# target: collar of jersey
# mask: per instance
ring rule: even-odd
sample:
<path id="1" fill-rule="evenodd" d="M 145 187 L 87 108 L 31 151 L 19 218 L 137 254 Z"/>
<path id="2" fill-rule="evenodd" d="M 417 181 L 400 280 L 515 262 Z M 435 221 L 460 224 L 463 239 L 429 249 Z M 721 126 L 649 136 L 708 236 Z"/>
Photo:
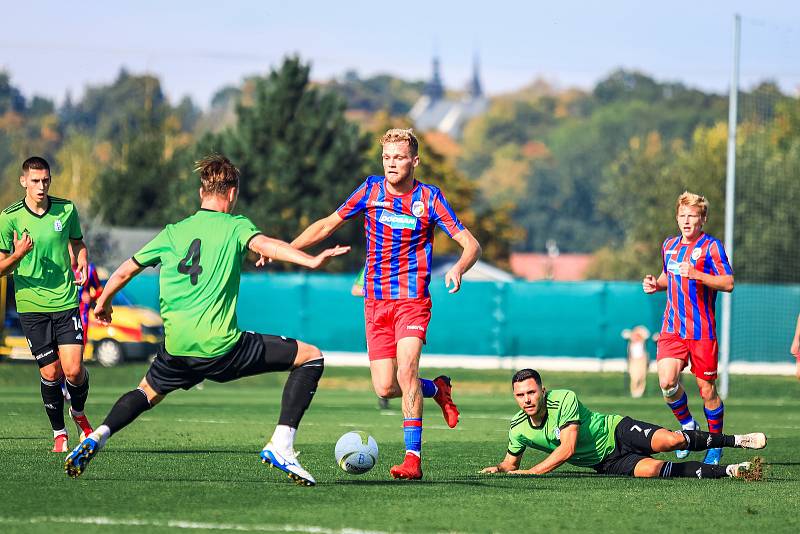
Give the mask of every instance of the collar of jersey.
<path id="1" fill-rule="evenodd" d="M 46 195 L 48 203 L 47 207 L 41 215 L 34 212 L 27 204 L 25 200 L 26 196 L 21 200 L 25 208 L 29 213 L 35 217 L 40 219 L 44 217 L 44 216 L 48 214 L 53 204 L 50 196 Z"/>
<path id="2" fill-rule="evenodd" d="M 396 198 L 405 198 L 413 194 L 421 184 L 420 181 L 415 178 L 414 180 L 414 184 L 411 190 L 404 194 L 400 195 L 395 195 L 389 192 L 386 186 L 387 180 L 384 175 L 384 185 L 385 197 L 393 199 Z"/>
<path id="3" fill-rule="evenodd" d="M 546 408 L 544 417 L 545 418 L 543 418 L 540 426 L 538 426 L 534 425 L 530 416 L 527 417 L 528 422 L 530 427 L 533 429 L 543 429 L 546 423 L 548 416 L 548 411 Z M 546 407 L 547 399 L 547 395 L 549 394 L 549 390 L 545 395 L 544 397 L 545 403 L 545 407 Z"/>

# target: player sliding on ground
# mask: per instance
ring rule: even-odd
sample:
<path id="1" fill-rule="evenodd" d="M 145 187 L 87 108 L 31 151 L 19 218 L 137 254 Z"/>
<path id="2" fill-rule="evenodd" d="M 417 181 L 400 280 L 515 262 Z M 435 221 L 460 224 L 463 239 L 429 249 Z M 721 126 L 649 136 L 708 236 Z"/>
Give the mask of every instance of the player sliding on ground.
<path id="1" fill-rule="evenodd" d="M 367 348 L 374 390 L 382 398 L 402 397 L 403 425 L 406 454 L 402 463 L 390 468 L 391 477 L 402 479 L 422 479 L 421 448 L 423 397 L 432 397 L 441 407 L 448 426 L 455 427 L 460 414 L 452 400 L 450 379 L 442 375 L 432 380 L 419 378 L 419 362 L 431 315 L 431 303 L 429 289 L 434 230 L 437 225 L 463 248 L 462 256 L 444 277 L 451 294 L 459 290 L 462 276 L 479 258 L 481 251 L 479 243 L 458 219 L 439 188 L 416 180 L 413 173 L 419 163 L 418 142 L 411 130 L 391 129 L 381 139 L 384 176 L 369 176 L 334 213 L 313 223 L 292 242 L 292 246 L 302 250 L 324 240 L 349 219 L 363 212 L 367 246 L 364 285 Z"/>
<path id="2" fill-rule="evenodd" d="M 281 241 L 264 236 L 246 217 L 230 215 L 239 192 L 239 171 L 224 156 L 214 155 L 199 162 L 201 208 L 197 213 L 164 229 L 112 275 L 96 304 L 95 315 L 102 324 L 111 322 L 113 296 L 146 267 L 160 266 L 160 305 L 165 327 L 165 341 L 138 388 L 120 397 L 102 424 L 67 456 L 64 468 L 72 478 L 81 475 L 91 460 L 104 446 L 108 438 L 122 429 L 177 388 L 189 389 L 206 379 L 218 382 L 228 382 L 242 377 L 277 371 L 290 371 L 284 388 L 278 424 L 270 441 L 261 452 L 262 461 L 282 470 L 300 485 L 315 485 L 315 480 L 297 461 L 294 446 L 295 432 L 312 399 L 323 371 L 323 356 L 317 347 L 289 338 L 239 331 L 236 312 L 242 262 L 250 253 L 274 260 L 285 261 L 314 269 L 322 266 L 331 258 L 348 252 L 350 247 L 334 247 L 312 257 Z"/>
<path id="3" fill-rule="evenodd" d="M 608 415 L 590 411 L 578 399 L 574 392 L 566 389 L 549 391 L 544 388 L 539 372 L 524 368 L 512 377 L 513 394 L 521 410 L 511 419 L 507 453 L 502 463 L 482 469 L 482 473 L 501 473 L 541 475 L 552 471 L 565 462 L 582 467 L 591 467 L 600 474 L 621 475 L 640 477 L 741 478 L 756 480 L 761 478 L 760 460 L 727 465 L 713 465 L 695 461 L 671 462 L 652 458 L 653 454 L 684 449 L 696 451 L 725 447 L 761 449 L 767 445 L 764 433 L 729 435 L 692 430 L 671 431 L 653 424 L 618 415 Z M 545 459 L 527 470 L 520 470 L 522 456 L 527 447 L 549 453 Z"/>

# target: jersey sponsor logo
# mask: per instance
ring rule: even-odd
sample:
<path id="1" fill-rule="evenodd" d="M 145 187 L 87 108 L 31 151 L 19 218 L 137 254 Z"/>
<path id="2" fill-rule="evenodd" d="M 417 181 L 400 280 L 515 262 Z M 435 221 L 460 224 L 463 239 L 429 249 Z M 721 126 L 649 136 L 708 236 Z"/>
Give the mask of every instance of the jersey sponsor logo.
<path id="1" fill-rule="evenodd" d="M 715 375 L 717 373 L 714 371 L 704 371 L 704 373 L 703 374 L 707 376 Z"/>
<path id="2" fill-rule="evenodd" d="M 665 252 L 665 255 L 673 255 L 677 254 L 677 251 L 673 250 L 669 250 Z"/>
<path id="3" fill-rule="evenodd" d="M 63 227 L 60 219 L 56 219 L 54 222 L 54 230 L 57 232 L 61 232 L 63 229 Z"/>
<path id="4" fill-rule="evenodd" d="M 415 325 L 407 325 L 406 328 L 408 330 L 414 330 L 421 331 L 425 331 L 425 329 L 423 326 Z"/>
<path id="5" fill-rule="evenodd" d="M 411 210 L 413 215 L 418 218 L 423 216 L 424 212 L 424 203 L 421 201 L 414 201 L 412 205 L 412 210 Z"/>
<path id="6" fill-rule="evenodd" d="M 415 229 L 417 224 L 417 219 L 411 216 L 400 214 L 391 213 L 383 210 L 379 218 L 379 222 L 387 225 L 394 229 Z"/>
<path id="7" fill-rule="evenodd" d="M 691 254 L 691 256 L 692 260 L 696 260 L 695 261 L 699 259 L 702 253 L 701 248 L 697 247 L 699 248 L 694 248 Z"/>
<path id="8" fill-rule="evenodd" d="M 388 201 L 378 201 L 372 200 L 374 201 L 370 201 L 370 205 L 376 207 L 388 208 L 392 206 L 392 203 Z"/>
<path id="9" fill-rule="evenodd" d="M 680 274 L 680 262 L 677 261 L 673 259 L 669 259 L 667 263 L 667 272 L 669 272 L 677 276 L 681 275 Z"/>

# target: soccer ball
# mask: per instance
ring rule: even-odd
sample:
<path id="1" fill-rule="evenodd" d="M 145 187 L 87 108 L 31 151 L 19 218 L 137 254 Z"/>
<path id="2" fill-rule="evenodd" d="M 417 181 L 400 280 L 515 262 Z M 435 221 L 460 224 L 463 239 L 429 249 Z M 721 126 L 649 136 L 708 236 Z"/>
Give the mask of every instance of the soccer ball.
<path id="1" fill-rule="evenodd" d="M 367 472 L 377 463 L 378 455 L 378 447 L 375 439 L 364 432 L 358 431 L 352 431 L 346 433 L 340 437 L 335 446 L 335 457 L 338 465 L 346 472 L 352 474 L 362 474 Z"/>

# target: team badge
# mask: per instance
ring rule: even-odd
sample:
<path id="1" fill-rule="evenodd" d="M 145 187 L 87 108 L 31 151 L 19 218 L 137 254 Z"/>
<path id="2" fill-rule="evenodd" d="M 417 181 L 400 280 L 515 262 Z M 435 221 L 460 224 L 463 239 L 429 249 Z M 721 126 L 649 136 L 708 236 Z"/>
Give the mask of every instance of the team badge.
<path id="1" fill-rule="evenodd" d="M 64 229 L 63 228 L 61 221 L 58 219 L 57 218 L 54 222 L 54 229 L 56 232 L 60 232 Z"/>
<path id="2" fill-rule="evenodd" d="M 424 203 L 421 201 L 415 201 L 412 205 L 412 213 L 415 217 L 419 218 L 420 217 L 424 214 Z"/>
<path id="3" fill-rule="evenodd" d="M 691 254 L 691 258 L 695 261 L 699 259 L 702 253 L 701 249 L 698 247 L 699 248 L 694 248 Z"/>
<path id="4" fill-rule="evenodd" d="M 555 440 L 560 440 L 560 428 L 556 427 L 555 427 L 553 431 Z"/>

